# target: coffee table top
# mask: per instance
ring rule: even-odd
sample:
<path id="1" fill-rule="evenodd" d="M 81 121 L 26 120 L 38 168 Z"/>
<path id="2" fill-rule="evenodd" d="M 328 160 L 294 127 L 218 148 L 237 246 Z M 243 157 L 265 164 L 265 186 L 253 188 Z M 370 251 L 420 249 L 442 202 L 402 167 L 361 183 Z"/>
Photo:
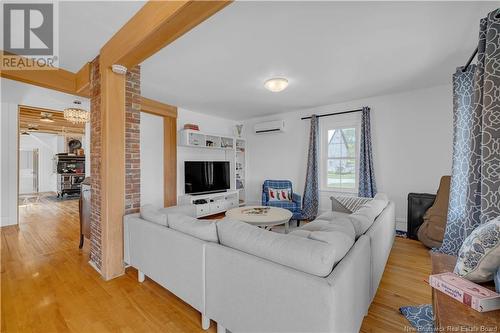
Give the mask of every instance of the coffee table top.
<path id="1" fill-rule="evenodd" d="M 293 214 L 288 210 L 282 208 L 265 206 L 245 206 L 228 210 L 225 214 L 227 217 L 231 218 L 251 224 L 265 226 L 269 226 L 281 224 L 285 223 L 289 221 Z"/>

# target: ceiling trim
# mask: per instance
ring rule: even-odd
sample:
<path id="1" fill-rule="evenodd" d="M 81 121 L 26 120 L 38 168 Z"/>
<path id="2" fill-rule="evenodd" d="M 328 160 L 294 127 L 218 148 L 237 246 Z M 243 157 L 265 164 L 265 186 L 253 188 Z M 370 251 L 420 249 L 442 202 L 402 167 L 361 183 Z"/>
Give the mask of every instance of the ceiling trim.
<path id="1" fill-rule="evenodd" d="M 139 64 L 214 14 L 230 4 L 233 0 L 218 0 L 206 1 L 189 0 L 185 1 L 149 1 L 101 48 L 101 62 L 106 65 L 118 64 L 130 68 Z"/>

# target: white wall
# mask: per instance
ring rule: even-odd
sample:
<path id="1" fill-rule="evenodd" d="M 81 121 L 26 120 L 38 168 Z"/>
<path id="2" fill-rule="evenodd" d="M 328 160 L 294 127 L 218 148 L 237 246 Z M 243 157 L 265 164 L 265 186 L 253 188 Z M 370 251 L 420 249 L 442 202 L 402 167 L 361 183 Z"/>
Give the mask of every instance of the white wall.
<path id="1" fill-rule="evenodd" d="M 239 122 L 218 117 L 208 115 L 179 108 L 178 111 L 177 126 L 178 130 L 182 129 L 185 123 L 193 123 L 199 125 L 200 131 L 220 135 L 234 136 L 234 131 L 235 125 Z M 178 195 L 184 195 L 184 161 L 194 161 L 198 160 L 213 161 L 231 161 L 227 155 L 229 153 L 223 150 L 201 148 L 197 148 L 178 146 L 177 153 L 177 191 Z M 233 178 L 230 182 L 233 183 Z"/>
<path id="2" fill-rule="evenodd" d="M 54 172 L 53 167 L 53 161 L 54 155 L 63 151 L 58 151 L 58 143 L 57 145 L 58 135 L 47 133 L 32 133 L 29 135 L 21 135 L 19 140 L 20 150 L 29 150 L 38 149 L 39 159 L 39 192 L 56 192 L 57 188 L 57 173 Z"/>
<path id="3" fill-rule="evenodd" d="M 304 189 L 309 131 L 309 121 L 304 121 L 299 118 L 313 113 L 320 114 L 355 109 L 365 105 L 371 107 L 372 135 L 374 162 L 378 191 L 386 193 L 396 204 L 396 216 L 399 223 L 398 229 L 402 229 L 406 222 L 407 196 L 408 192 L 424 192 L 435 193 L 442 175 L 451 174 L 452 138 L 452 86 L 446 85 L 391 95 L 372 97 L 340 104 L 252 119 L 245 122 L 248 150 L 247 198 L 249 202 L 260 202 L 261 186 L 264 179 L 289 179 L 293 182 L 295 191 L 302 195 Z M 259 121 L 285 119 L 286 132 L 281 134 L 257 135 L 253 133 L 253 125 Z M 320 211 L 329 209 L 329 192 L 321 192 Z"/>
<path id="4" fill-rule="evenodd" d="M 151 204 L 157 207 L 163 207 L 164 203 L 164 159 L 163 154 L 164 152 L 163 117 L 141 112 L 140 129 L 140 160 L 141 166 L 140 187 L 141 195 L 140 197 L 141 205 Z"/>
<path id="5" fill-rule="evenodd" d="M 1 166 L 0 173 L 0 226 L 4 226 L 17 224 L 17 139 L 17 128 L 18 120 L 17 105 L 2 102 L 0 113 L 0 136 L 1 140 L 0 145 Z"/>
<path id="6" fill-rule="evenodd" d="M 24 105 L 33 106 L 58 110 L 62 110 L 71 104 L 74 99 L 73 95 L 67 94 L 14 81 L 2 78 L 0 81 L 1 98 L 0 123 L 0 155 L 1 159 L 0 180 L 0 226 L 12 225 L 17 223 L 17 159 L 18 139 L 17 135 L 18 119 L 18 105 Z M 88 110 L 90 109 L 89 100 L 81 97 L 82 107 Z"/>

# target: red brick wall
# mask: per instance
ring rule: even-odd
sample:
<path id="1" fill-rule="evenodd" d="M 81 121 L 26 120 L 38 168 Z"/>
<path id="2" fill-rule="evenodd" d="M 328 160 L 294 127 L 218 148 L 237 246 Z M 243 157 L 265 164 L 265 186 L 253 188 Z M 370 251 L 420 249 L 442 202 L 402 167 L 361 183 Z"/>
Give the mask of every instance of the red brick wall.
<path id="1" fill-rule="evenodd" d="M 125 136 L 126 145 L 125 154 L 126 161 L 125 202 L 125 214 L 138 212 L 140 207 L 140 121 L 141 103 L 140 80 L 140 67 L 136 66 L 127 72 L 126 81 L 126 113 Z"/>
<path id="2" fill-rule="evenodd" d="M 126 80 L 126 96 L 125 101 L 126 105 L 125 134 L 125 156 L 126 160 L 125 164 L 125 214 L 128 214 L 139 211 L 140 205 L 140 113 L 141 107 L 140 84 L 140 67 L 136 66 L 127 73 Z M 92 184 L 91 199 L 91 240 L 90 259 L 100 270 L 102 265 L 101 238 L 101 137 L 101 123 L 102 125 L 101 113 L 99 56 L 91 62 L 91 80 L 90 84 L 91 96 L 91 138 L 90 147 L 91 169 Z"/>

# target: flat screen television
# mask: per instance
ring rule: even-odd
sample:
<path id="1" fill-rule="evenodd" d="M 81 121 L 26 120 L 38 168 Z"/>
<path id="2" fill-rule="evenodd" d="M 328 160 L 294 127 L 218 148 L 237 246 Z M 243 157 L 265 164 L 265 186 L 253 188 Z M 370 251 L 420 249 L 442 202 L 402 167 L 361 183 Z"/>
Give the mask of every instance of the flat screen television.
<path id="1" fill-rule="evenodd" d="M 222 192 L 230 188 L 230 164 L 226 161 L 185 161 L 184 165 L 185 175 L 185 194 L 202 194 Z"/>

